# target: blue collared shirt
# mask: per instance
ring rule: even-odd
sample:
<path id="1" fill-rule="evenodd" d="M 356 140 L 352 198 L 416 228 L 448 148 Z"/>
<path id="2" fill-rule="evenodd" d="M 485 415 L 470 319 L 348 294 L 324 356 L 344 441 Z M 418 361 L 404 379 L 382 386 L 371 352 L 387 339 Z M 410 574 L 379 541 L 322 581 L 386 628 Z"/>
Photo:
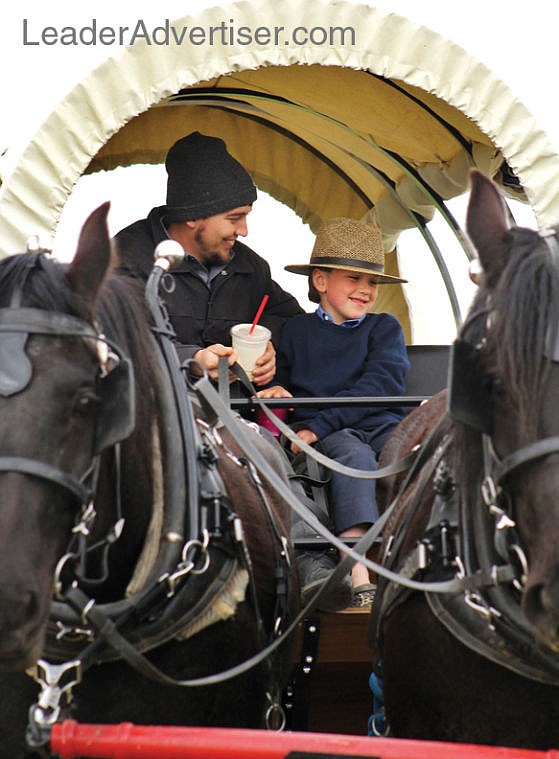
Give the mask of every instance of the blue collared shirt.
<path id="1" fill-rule="evenodd" d="M 215 265 L 211 266 L 209 269 L 205 266 L 196 258 L 190 254 L 186 252 L 186 260 L 192 262 L 195 270 L 195 274 L 209 286 L 213 279 L 223 271 L 230 262 L 230 261 L 225 264 Z M 231 251 L 231 256 L 230 260 L 232 260 L 235 254 L 235 251 Z"/>
<path id="2" fill-rule="evenodd" d="M 364 314 L 363 316 L 357 319 L 352 319 L 346 320 L 337 326 L 348 328 L 354 328 L 360 325 L 367 315 L 368 314 Z M 334 324 L 334 322 L 330 314 L 329 314 L 319 305 L 316 311 L 316 313 L 320 319 L 324 321 L 329 323 Z"/>

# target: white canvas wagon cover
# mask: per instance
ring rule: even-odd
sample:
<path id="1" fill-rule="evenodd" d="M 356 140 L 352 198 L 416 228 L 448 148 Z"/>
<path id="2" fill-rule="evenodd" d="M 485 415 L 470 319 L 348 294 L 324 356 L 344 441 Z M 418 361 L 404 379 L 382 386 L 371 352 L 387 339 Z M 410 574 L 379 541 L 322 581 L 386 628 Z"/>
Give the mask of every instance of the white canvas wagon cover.
<path id="1" fill-rule="evenodd" d="M 157 44 L 146 38 L 119 50 L 70 91 L 41 126 L 0 188 L 0 255 L 21 251 L 29 233 L 52 233 L 74 185 L 82 174 L 137 163 L 161 163 L 170 144 L 195 129 L 224 138 L 231 152 L 247 167 L 259 187 L 292 208 L 315 232 L 322 219 L 340 216 L 375 220 L 382 227 L 387 254 L 394 249 L 400 230 L 415 226 L 421 230 L 445 276 L 444 255 L 431 240 L 426 225 L 436 208 L 456 227 L 444 201 L 467 190 L 469 167 L 477 166 L 497 180 L 507 193 L 529 201 L 541 226 L 559 220 L 558 158 L 536 120 L 503 82 L 461 48 L 428 29 L 395 14 L 385 14 L 372 7 L 347 2 L 254 0 L 217 8 L 170 21 L 176 36 L 195 27 L 207 33 L 221 23 L 229 36 L 214 45 L 177 43 Z M 404 299 L 398 287 L 388 290 L 379 305 L 406 320 Z M 270 42 L 260 45 L 256 29 L 269 29 Z M 253 37 L 250 45 L 238 32 L 246 28 Z M 388 256 L 389 270 L 396 271 L 396 256 Z"/>

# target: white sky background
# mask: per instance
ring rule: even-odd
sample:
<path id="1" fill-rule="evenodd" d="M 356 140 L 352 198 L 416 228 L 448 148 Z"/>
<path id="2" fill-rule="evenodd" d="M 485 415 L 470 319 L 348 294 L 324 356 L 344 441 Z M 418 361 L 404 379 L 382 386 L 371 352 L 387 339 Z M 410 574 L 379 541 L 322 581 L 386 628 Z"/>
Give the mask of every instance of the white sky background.
<path id="1" fill-rule="evenodd" d="M 28 18 L 30 32 L 49 26 L 84 26 L 95 17 L 100 25 L 132 25 L 140 18 L 150 27 L 218 4 L 210 0 L 166 0 L 161 5 L 147 0 L 118 4 L 111 0 L 97 0 L 92 4 L 55 0 L 4 4 L 0 29 L 0 57 L 2 76 L 2 114 L 0 120 L 0 152 L 9 148 L 0 171 L 13 164 L 18 154 L 51 111 L 70 89 L 117 49 L 100 46 L 23 46 L 23 19 Z M 559 153 L 559 96 L 557 92 L 557 35 L 559 6 L 548 0 L 469 0 L 462 2 L 443 0 L 379 0 L 365 4 L 403 15 L 434 30 L 459 44 L 494 71 L 535 115 Z M 113 172 L 109 183 L 105 174 L 95 175 L 81 181 L 67 204 L 57 232 L 54 251 L 61 257 L 70 258 L 81 221 L 95 206 L 110 197 L 113 203 L 110 221 L 113 232 L 164 202 L 165 176 L 161 168 L 151 167 L 129 179 L 130 170 Z M 314 237 L 308 228 L 300 223 L 291 211 L 261 194 L 250 217 L 248 243 L 267 258 L 277 281 L 295 294 L 305 308 L 311 307 L 306 298 L 306 278 L 283 272 L 284 264 L 308 260 Z M 400 241 L 401 272 L 414 284 L 414 314 L 423 316 L 414 335 L 415 342 L 449 342 L 455 334 L 449 309 L 433 317 L 431 305 L 437 294 L 425 287 L 425 268 L 433 267 L 427 253 L 414 269 L 405 249 L 422 244 L 413 232 L 404 233 Z M 465 283 L 459 294 L 465 307 L 472 290 L 466 284 L 465 259 L 442 225 L 435 223 L 433 231 L 445 253 L 456 251 L 451 261 Z M 516 204 L 513 210 L 520 224 L 533 225 L 531 213 Z M 464 200 L 449 203 L 459 222 L 463 220 Z M 262 19 L 262 23 L 273 27 L 274 19 Z"/>

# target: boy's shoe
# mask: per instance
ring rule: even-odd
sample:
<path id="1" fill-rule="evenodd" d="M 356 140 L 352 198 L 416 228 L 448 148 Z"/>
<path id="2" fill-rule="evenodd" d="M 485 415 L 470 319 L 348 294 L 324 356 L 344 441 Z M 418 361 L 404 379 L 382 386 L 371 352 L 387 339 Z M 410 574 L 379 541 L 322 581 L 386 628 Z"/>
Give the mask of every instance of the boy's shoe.
<path id="1" fill-rule="evenodd" d="M 304 608 L 320 588 L 330 577 L 337 565 L 336 560 L 325 552 L 304 552 L 297 556 L 297 564 L 301 588 L 301 603 Z M 319 599 L 316 609 L 321 611 L 332 612 L 338 611 L 346 608 L 352 604 L 353 594 L 351 579 L 349 573 L 331 584 L 324 596 Z"/>
<path id="2" fill-rule="evenodd" d="M 353 588 L 353 596 L 351 604 L 352 608 L 361 608 L 372 607 L 375 598 L 376 590 L 376 585 L 369 583 L 364 584 Z"/>

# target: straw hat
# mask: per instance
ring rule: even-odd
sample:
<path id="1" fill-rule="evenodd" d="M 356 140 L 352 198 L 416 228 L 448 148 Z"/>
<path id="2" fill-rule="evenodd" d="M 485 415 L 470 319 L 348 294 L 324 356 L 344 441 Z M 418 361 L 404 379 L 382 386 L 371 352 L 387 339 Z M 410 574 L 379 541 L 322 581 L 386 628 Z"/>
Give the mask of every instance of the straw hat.
<path id="1" fill-rule="evenodd" d="M 299 274 L 310 275 L 315 267 L 352 271 L 373 275 L 378 283 L 400 283 L 408 281 L 384 273 L 384 252 L 380 230 L 375 226 L 369 225 L 347 218 L 334 218 L 323 223 L 317 234 L 309 263 L 284 266 L 287 271 Z"/>

